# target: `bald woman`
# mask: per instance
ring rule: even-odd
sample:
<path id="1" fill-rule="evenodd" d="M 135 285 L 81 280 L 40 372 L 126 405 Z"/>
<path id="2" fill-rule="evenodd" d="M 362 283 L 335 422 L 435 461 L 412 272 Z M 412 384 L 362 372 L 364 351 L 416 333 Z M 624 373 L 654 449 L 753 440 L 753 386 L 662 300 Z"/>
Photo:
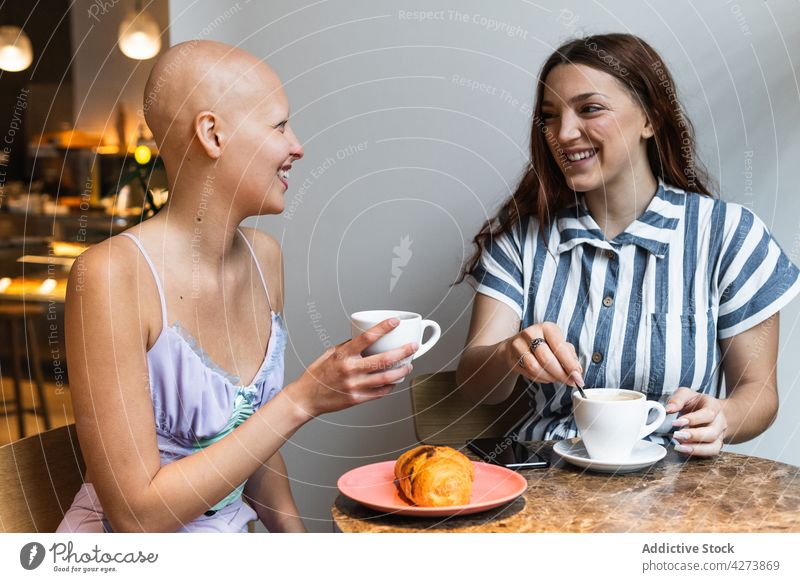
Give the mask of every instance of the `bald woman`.
<path id="1" fill-rule="evenodd" d="M 391 391 L 393 382 L 410 373 L 410 366 L 390 367 L 415 352 L 415 344 L 364 359 L 359 354 L 399 323 L 389 319 L 353 340 L 325 351 L 298 379 L 284 386 L 283 361 L 286 333 L 281 315 L 284 305 L 281 249 L 276 241 L 259 230 L 238 227 L 249 216 L 282 213 L 289 169 L 304 153 L 289 124 L 289 107 L 279 79 L 267 65 L 248 53 L 220 43 L 194 40 L 168 49 L 155 64 L 145 90 L 145 117 L 159 146 L 170 185 L 169 201 L 158 215 L 89 249 L 77 259 L 70 273 L 66 303 L 66 338 L 71 390 L 80 445 L 87 467 L 85 482 L 57 530 L 98 532 L 245 531 L 248 522 L 259 518 L 269 531 L 305 532 L 291 493 L 286 468 L 279 450 L 298 428 L 316 416 L 382 397 Z"/>

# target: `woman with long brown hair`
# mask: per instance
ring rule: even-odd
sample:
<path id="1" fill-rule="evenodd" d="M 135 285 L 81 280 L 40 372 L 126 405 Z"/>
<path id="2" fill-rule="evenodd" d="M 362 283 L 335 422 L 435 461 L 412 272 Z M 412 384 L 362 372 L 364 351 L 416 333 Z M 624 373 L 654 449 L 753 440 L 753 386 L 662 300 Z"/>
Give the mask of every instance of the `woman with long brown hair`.
<path id="1" fill-rule="evenodd" d="M 800 291 L 799 273 L 764 225 L 750 210 L 712 195 L 707 174 L 696 158 L 693 129 L 680 105 L 672 78 L 658 53 L 643 40 L 630 34 L 606 34 L 573 40 L 558 48 L 546 61 L 538 78 L 531 135 L 531 162 L 514 194 L 474 238 L 478 249 L 464 270 L 478 284 L 467 345 L 457 369 L 461 392 L 476 402 L 497 403 L 507 400 L 519 378 L 527 380 L 532 410 L 511 432 L 522 440 L 558 439 L 576 436 L 571 400 L 572 386 L 629 388 L 645 393 L 648 399 L 665 401 L 668 413 L 681 413 L 677 419 L 662 426 L 651 439 L 664 444 L 675 438 L 676 450 L 686 455 L 715 455 L 724 443 L 742 442 L 762 433 L 777 416 L 776 364 L 778 343 L 778 311 Z"/>

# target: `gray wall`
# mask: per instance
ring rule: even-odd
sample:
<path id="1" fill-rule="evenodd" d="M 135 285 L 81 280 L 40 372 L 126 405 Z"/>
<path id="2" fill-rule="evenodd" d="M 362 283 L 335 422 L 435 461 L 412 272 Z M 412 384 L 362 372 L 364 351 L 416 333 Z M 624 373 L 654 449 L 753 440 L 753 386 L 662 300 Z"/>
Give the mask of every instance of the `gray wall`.
<path id="1" fill-rule="evenodd" d="M 282 77 L 293 109 L 292 124 L 306 147 L 306 158 L 294 166 L 285 215 L 250 220 L 282 241 L 287 263 L 286 312 L 291 335 L 287 356 L 287 379 L 291 380 L 331 342 L 336 343 L 349 336 L 348 313 L 360 309 L 392 307 L 417 311 L 441 322 L 444 334 L 438 347 L 417 362 L 415 374 L 454 368 L 467 331 L 471 298 L 469 286 L 450 287 L 477 228 L 511 191 L 525 161 L 533 81 L 545 57 L 559 43 L 577 34 L 628 30 L 645 38 L 659 50 L 672 69 L 699 136 L 701 151 L 725 198 L 746 204 L 765 220 L 794 261 L 800 263 L 800 197 L 793 195 L 800 180 L 799 91 L 795 60 L 800 52 L 800 23 L 795 2 L 656 2 L 495 2 L 415 0 L 399 3 L 380 0 L 233 2 L 214 0 L 171 0 L 172 42 L 201 37 L 236 44 L 269 61 Z M 328 415 L 305 426 L 284 449 L 298 502 L 311 530 L 330 531 L 329 510 L 338 476 L 351 467 L 390 458 L 415 441 L 406 386 L 389 398 L 337 414 Z M 797 300 L 782 312 L 780 372 L 781 412 L 776 424 L 758 440 L 730 449 L 800 464 L 800 437 L 796 429 L 800 395 L 795 389 L 800 368 Z M 411 257 L 392 288 L 391 274 L 393 250 L 405 236 L 411 240 Z M 444 11 L 425 21 L 408 19 L 413 10 Z"/>

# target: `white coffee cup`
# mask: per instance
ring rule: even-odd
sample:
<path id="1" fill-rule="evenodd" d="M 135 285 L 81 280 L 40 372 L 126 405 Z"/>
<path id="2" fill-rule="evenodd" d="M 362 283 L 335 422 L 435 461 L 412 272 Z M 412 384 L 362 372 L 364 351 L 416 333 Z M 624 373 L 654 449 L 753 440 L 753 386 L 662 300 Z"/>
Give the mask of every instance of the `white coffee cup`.
<path id="1" fill-rule="evenodd" d="M 630 390 L 609 388 L 584 389 L 587 398 L 582 397 L 578 391 L 574 391 L 572 395 L 574 417 L 582 440 L 591 459 L 610 463 L 624 463 L 630 458 L 634 445 L 639 441 L 656 430 L 666 418 L 665 407 L 657 401 L 648 401 L 643 393 Z M 657 410 L 657 416 L 652 422 L 646 423 L 650 410 Z"/>
<path id="2" fill-rule="evenodd" d="M 396 364 L 394 368 L 406 365 L 427 352 L 436 344 L 440 337 L 441 331 L 439 324 L 431 320 L 423 320 L 420 314 L 405 311 L 389 310 L 372 310 L 353 313 L 351 319 L 352 339 L 383 321 L 390 318 L 397 318 L 400 322 L 396 328 L 381 337 L 362 353 L 365 357 L 385 352 L 402 346 L 409 343 L 418 343 L 420 347 L 412 356 L 404 359 Z M 426 342 L 422 342 L 423 334 L 428 327 L 434 332 Z M 405 377 L 393 383 L 401 383 Z"/>

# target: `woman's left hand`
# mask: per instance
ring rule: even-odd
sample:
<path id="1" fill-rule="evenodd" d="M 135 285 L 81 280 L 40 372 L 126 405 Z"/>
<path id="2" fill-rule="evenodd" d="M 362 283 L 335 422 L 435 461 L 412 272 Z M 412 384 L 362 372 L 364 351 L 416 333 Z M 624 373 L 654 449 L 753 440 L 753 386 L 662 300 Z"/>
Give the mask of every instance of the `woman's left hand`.
<path id="1" fill-rule="evenodd" d="M 678 412 L 683 414 L 672 423 L 678 430 L 672 436 L 680 442 L 674 448 L 679 453 L 690 456 L 714 456 L 720 452 L 727 427 L 727 422 L 724 412 L 723 401 L 708 395 L 698 393 L 682 386 L 675 392 L 667 403 L 666 410 L 668 414 Z"/>

